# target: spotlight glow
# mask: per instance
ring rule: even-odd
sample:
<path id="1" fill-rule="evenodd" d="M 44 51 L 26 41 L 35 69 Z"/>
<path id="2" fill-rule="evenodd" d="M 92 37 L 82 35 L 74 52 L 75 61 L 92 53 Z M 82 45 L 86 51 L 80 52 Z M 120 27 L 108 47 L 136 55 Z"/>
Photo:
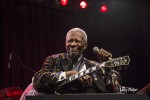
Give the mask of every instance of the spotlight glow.
<path id="1" fill-rule="evenodd" d="M 60 4 L 63 6 L 69 5 L 68 4 L 68 0 L 60 0 Z"/>
<path id="2" fill-rule="evenodd" d="M 81 1 L 80 4 L 80 8 L 84 9 L 87 8 L 88 5 L 86 1 Z"/>
<path id="3" fill-rule="evenodd" d="M 108 9 L 106 5 L 102 5 L 104 6 L 101 6 L 100 11 L 103 13 L 107 12 Z"/>

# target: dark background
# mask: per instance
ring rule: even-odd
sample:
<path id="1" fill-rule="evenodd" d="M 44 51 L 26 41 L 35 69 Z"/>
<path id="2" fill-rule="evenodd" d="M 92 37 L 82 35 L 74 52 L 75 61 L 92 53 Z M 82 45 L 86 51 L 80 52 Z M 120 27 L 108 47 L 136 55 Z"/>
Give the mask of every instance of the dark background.
<path id="1" fill-rule="evenodd" d="M 36 71 L 40 69 L 42 65 L 45 58 L 49 55 L 62 52 L 65 52 L 65 36 L 68 30 L 74 27 L 79 27 L 86 31 L 88 38 L 89 45 L 87 50 L 84 53 L 86 58 L 98 61 L 96 54 L 92 53 L 92 48 L 95 46 L 101 47 L 112 53 L 114 57 L 118 57 L 122 56 L 129 55 L 131 60 L 130 64 L 126 69 L 122 68 L 121 72 L 122 78 L 122 85 L 136 88 L 140 89 L 150 81 L 150 66 L 149 62 L 150 50 L 150 10 L 150 3 L 145 0 L 107 0 L 108 6 L 109 7 L 108 12 L 102 13 L 96 10 L 98 8 L 94 7 L 83 11 L 84 10 L 73 8 L 62 8 L 59 6 L 54 4 L 53 0 L 1 0 L 0 3 L 0 42 L 0 80 L 0 89 L 10 87 L 12 86 L 19 87 L 24 90 L 29 84 L 34 73 L 32 70 Z M 10 54 L 13 56 L 9 61 Z M 10 64 L 10 67 L 7 65 Z"/>

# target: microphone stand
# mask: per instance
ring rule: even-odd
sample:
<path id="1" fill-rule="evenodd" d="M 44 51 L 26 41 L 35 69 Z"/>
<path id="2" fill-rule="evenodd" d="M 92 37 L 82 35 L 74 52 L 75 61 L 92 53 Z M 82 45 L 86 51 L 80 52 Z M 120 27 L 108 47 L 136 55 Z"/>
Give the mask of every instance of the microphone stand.
<path id="1" fill-rule="evenodd" d="M 14 54 L 20 63 L 21 64 L 20 68 L 21 67 L 25 69 L 30 72 L 35 73 L 36 71 L 29 68 L 25 65 L 24 65 L 22 61 L 16 53 L 11 53 L 13 52 L 11 50 L 9 57 L 8 67 L 9 73 L 9 86 L 13 85 L 12 84 L 12 61 L 13 63 L 12 59 L 13 55 Z"/>
<path id="2" fill-rule="evenodd" d="M 10 52 L 9 57 L 8 67 L 9 73 L 9 77 L 8 75 L 9 79 L 9 86 L 13 85 L 12 84 L 12 67 L 11 69 L 12 63 L 12 52 Z"/>

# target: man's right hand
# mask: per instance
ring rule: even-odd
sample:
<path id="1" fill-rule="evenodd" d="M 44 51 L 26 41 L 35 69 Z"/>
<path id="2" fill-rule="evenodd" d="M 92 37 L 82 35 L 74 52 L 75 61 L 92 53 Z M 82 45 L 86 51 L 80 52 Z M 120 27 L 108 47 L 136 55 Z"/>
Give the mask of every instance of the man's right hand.
<path id="1" fill-rule="evenodd" d="M 92 83 L 92 78 L 88 75 L 86 75 L 84 76 L 80 78 L 79 77 L 80 82 L 81 82 L 86 85 L 91 85 Z M 66 73 L 66 77 L 70 77 L 69 76 L 77 74 L 79 72 L 72 70 L 74 71 L 67 71 Z"/>
<path id="2" fill-rule="evenodd" d="M 78 79 L 85 85 L 92 85 L 92 81 L 93 83 L 91 76 L 87 75 L 85 75 L 85 76 Z"/>

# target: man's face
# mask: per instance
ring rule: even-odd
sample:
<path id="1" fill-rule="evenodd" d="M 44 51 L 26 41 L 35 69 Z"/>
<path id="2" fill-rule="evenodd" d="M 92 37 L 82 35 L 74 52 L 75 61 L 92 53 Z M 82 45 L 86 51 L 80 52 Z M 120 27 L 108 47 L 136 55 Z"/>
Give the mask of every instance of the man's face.
<path id="1" fill-rule="evenodd" d="M 83 38 L 84 34 L 83 36 L 83 33 L 79 32 L 70 32 L 72 33 L 68 33 L 66 37 L 66 41 L 65 46 L 66 44 L 66 50 L 70 57 L 74 59 L 78 59 L 78 57 L 80 57 L 83 52 L 86 48 L 87 47 L 87 43 Z"/>

